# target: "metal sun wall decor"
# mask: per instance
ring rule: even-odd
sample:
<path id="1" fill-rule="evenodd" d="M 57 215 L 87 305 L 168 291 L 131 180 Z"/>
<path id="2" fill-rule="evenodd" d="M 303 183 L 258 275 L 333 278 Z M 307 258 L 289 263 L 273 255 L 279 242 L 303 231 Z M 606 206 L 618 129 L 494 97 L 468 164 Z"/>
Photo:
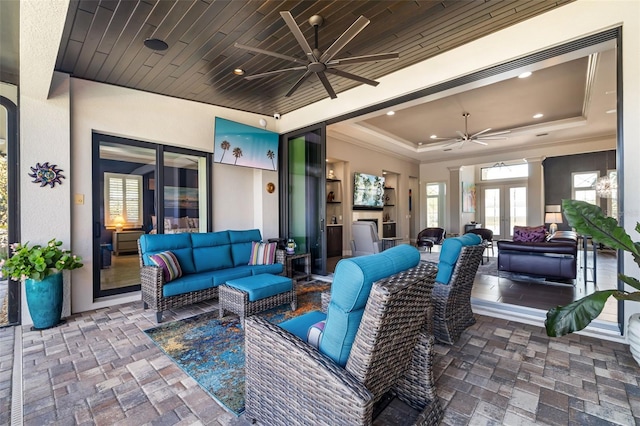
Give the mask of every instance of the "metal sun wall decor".
<path id="1" fill-rule="evenodd" d="M 62 184 L 61 179 L 66 179 L 66 177 L 60 173 L 64 170 L 56 168 L 58 166 L 54 164 L 50 165 L 49 162 L 42 163 L 44 164 L 37 163 L 36 166 L 30 168 L 33 173 L 27 174 L 31 177 L 34 178 L 33 183 L 39 183 L 42 188 L 43 186 L 50 185 L 52 189 L 56 183 Z"/>

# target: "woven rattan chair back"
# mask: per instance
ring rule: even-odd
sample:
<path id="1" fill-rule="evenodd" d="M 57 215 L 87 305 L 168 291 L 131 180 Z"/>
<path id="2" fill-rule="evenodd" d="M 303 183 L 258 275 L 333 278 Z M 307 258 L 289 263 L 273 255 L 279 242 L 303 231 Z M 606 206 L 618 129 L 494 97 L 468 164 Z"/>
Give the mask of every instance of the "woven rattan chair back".
<path id="1" fill-rule="evenodd" d="M 409 366 L 419 333 L 427 320 L 427 314 L 437 269 L 435 265 L 421 262 L 418 266 L 375 282 L 370 293 L 358 331 L 346 365 L 346 370 L 353 374 L 374 396 L 374 400 L 378 399 L 392 387 L 400 377 L 404 375 Z"/>
<path id="2" fill-rule="evenodd" d="M 434 334 L 436 339 L 442 343 L 453 344 L 465 329 L 475 323 L 470 301 L 472 289 L 477 270 L 482 260 L 484 248 L 482 244 L 463 247 L 456 262 L 449 284 L 435 283 L 432 295 L 434 310 Z"/>

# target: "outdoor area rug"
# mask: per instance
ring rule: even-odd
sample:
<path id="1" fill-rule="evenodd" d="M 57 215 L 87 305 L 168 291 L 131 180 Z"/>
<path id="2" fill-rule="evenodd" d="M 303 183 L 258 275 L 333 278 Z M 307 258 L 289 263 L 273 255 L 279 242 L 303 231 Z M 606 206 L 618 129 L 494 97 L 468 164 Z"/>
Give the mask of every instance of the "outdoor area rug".
<path id="1" fill-rule="evenodd" d="M 237 416 L 244 412 L 244 386 L 245 382 L 244 371 L 244 333 L 237 315 L 226 312 L 224 318 L 218 319 L 218 310 L 161 325 L 144 331 L 154 343 L 215 399 L 224 407 Z M 297 286 L 297 308 L 295 312 L 291 311 L 290 303 L 258 314 L 276 324 L 288 319 L 321 307 L 321 293 L 330 288 L 330 283 L 318 281 L 311 281 Z"/>

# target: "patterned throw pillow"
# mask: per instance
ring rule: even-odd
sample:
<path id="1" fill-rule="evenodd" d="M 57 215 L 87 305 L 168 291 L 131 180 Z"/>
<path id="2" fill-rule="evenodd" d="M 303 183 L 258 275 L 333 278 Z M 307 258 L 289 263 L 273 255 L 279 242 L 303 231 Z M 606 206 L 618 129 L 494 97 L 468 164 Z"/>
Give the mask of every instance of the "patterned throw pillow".
<path id="1" fill-rule="evenodd" d="M 277 243 L 272 243 L 252 242 L 252 246 L 249 260 L 248 265 L 269 265 L 275 263 L 275 254 L 277 246 Z"/>
<path id="2" fill-rule="evenodd" d="M 156 265 L 162 269 L 165 283 L 167 283 L 178 278 L 182 276 L 182 271 L 179 263 L 177 258 L 173 253 L 169 251 L 165 251 L 149 256 L 150 260 Z"/>
<path id="3" fill-rule="evenodd" d="M 514 226 L 513 241 L 520 242 L 544 242 L 546 239 L 546 231 L 544 225 L 534 227 Z"/>

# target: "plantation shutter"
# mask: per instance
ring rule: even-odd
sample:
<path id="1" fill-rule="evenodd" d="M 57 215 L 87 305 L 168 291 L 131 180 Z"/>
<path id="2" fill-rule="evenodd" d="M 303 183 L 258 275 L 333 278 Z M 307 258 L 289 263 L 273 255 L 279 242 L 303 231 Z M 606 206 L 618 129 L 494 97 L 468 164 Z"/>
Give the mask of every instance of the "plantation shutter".
<path id="1" fill-rule="evenodd" d="M 125 227 L 132 228 L 136 228 L 142 226 L 142 176 L 136 175 L 109 173 L 105 173 L 105 208 L 105 227 L 115 226 L 114 219 L 121 215 L 125 221 Z"/>

